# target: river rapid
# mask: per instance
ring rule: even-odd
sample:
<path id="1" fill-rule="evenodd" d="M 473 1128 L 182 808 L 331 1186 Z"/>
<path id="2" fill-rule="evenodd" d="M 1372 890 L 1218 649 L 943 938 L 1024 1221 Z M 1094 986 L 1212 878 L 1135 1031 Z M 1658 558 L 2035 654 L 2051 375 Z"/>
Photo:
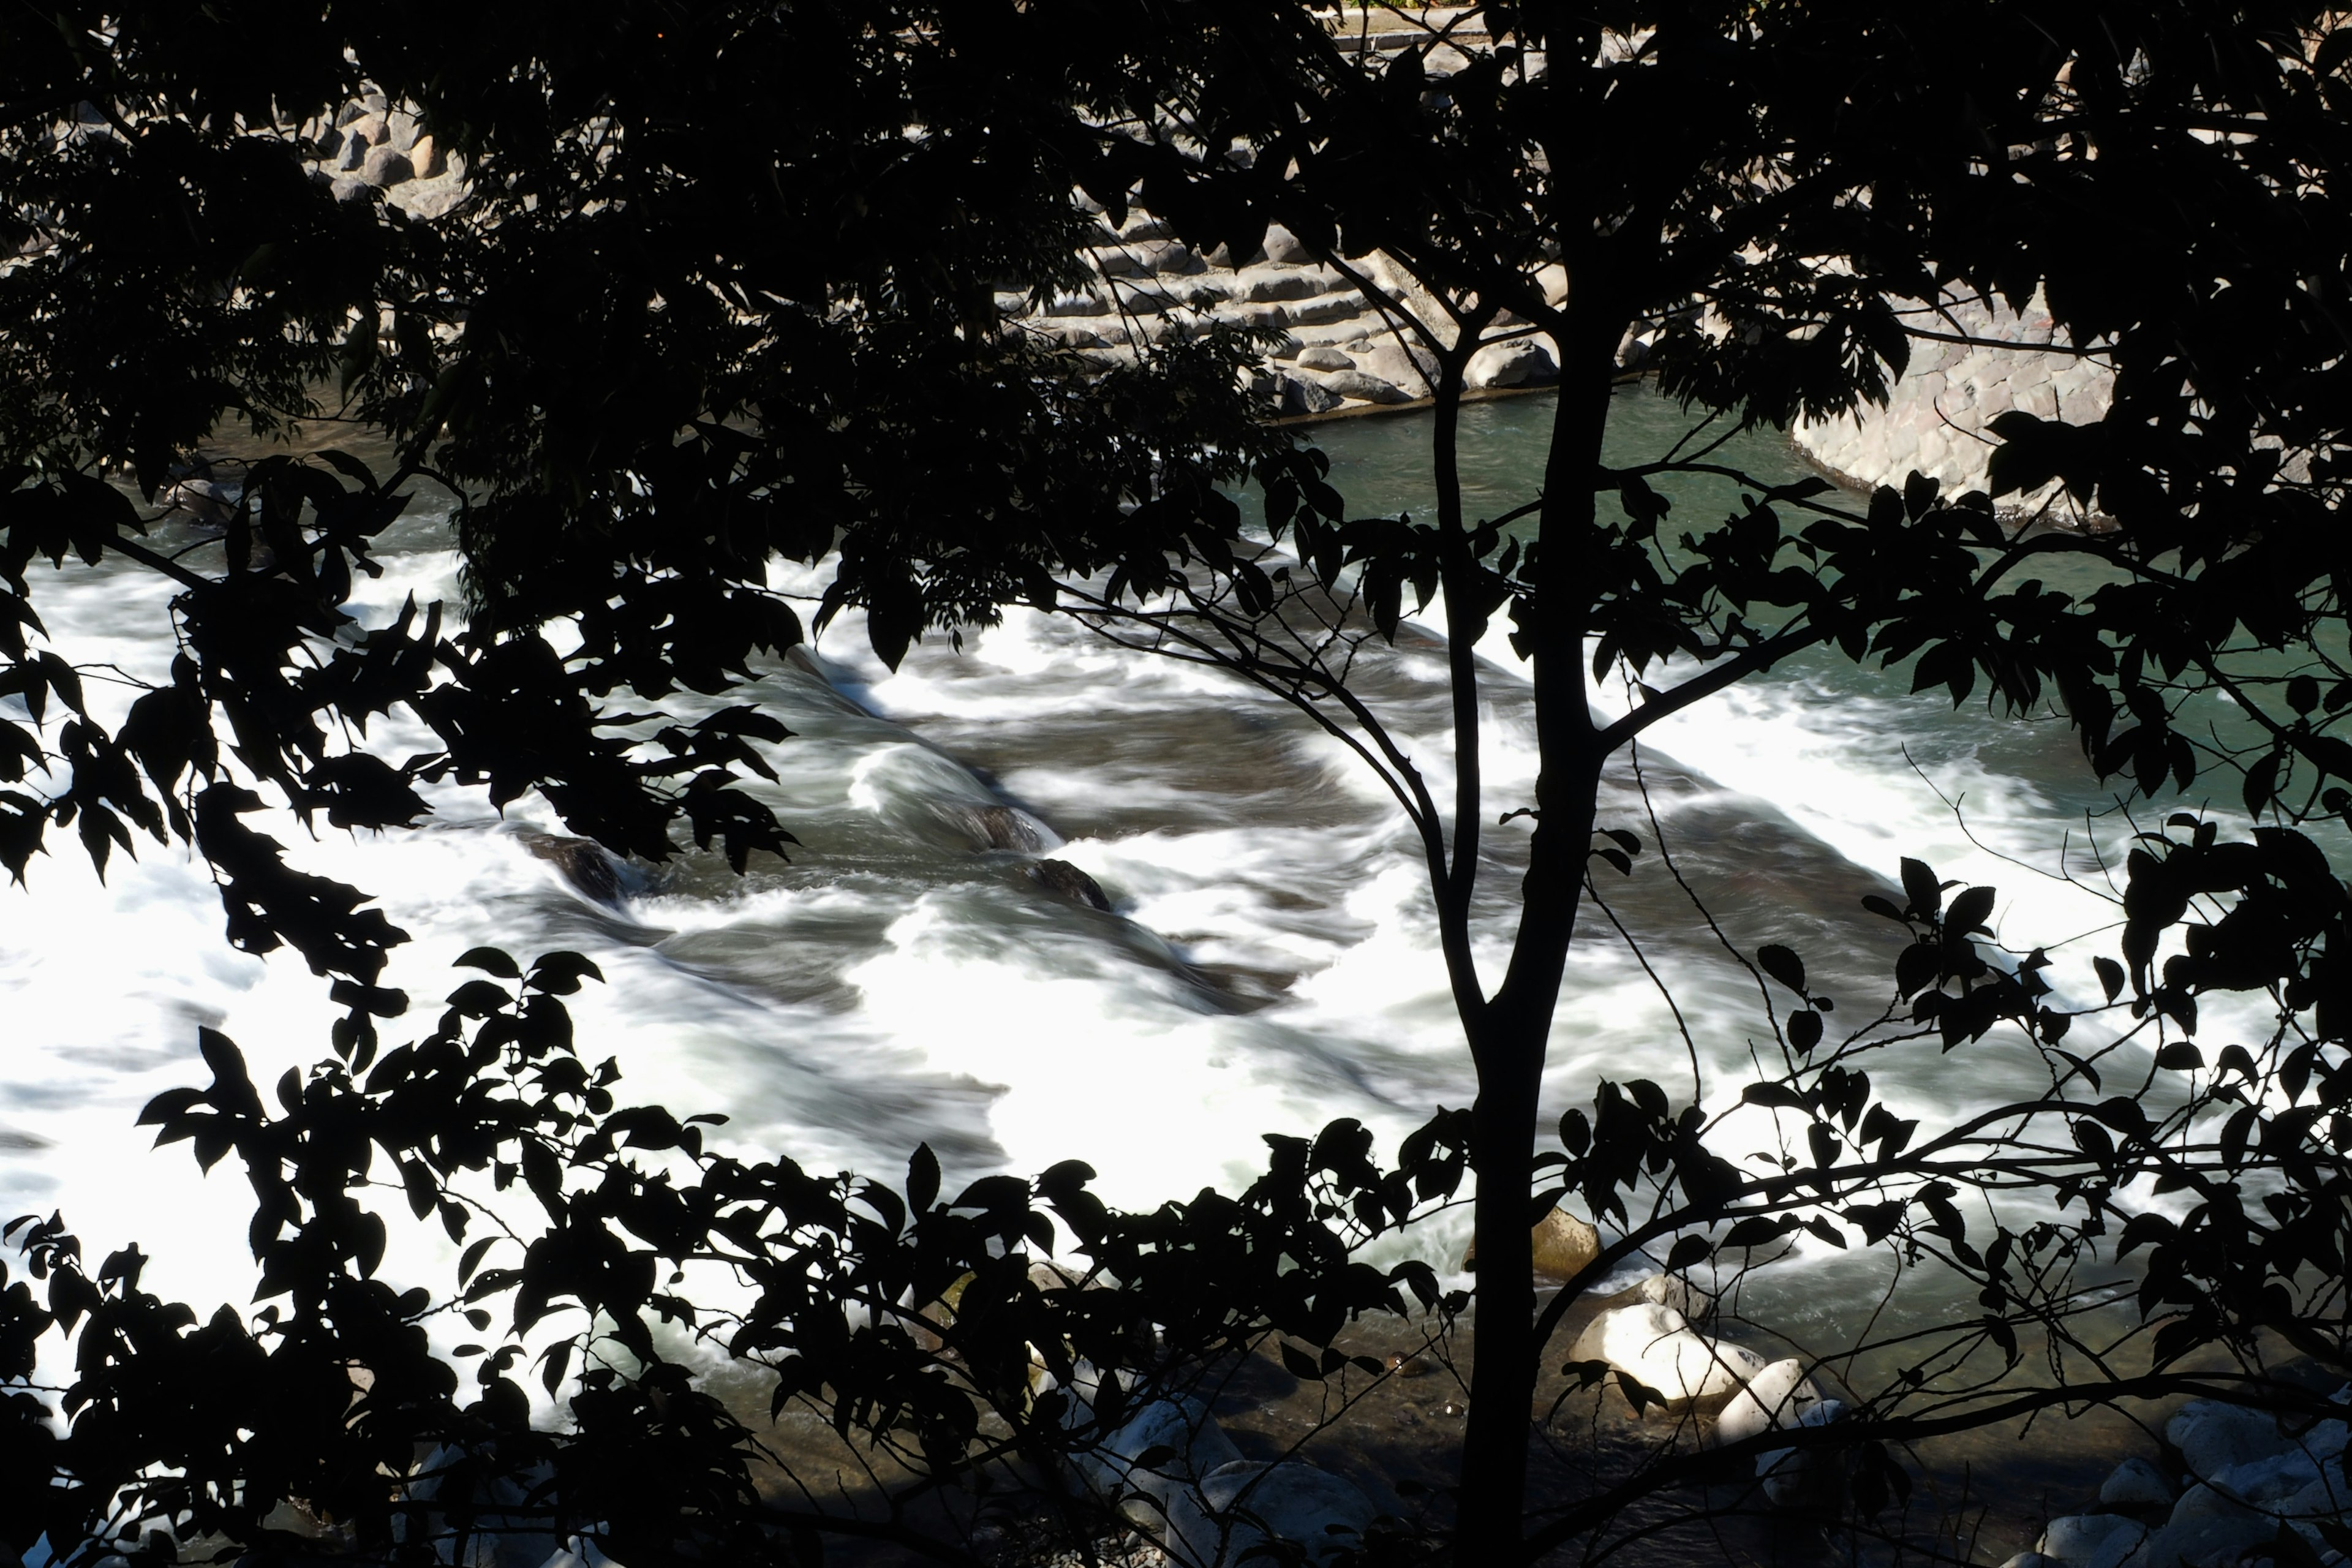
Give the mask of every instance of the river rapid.
<path id="1" fill-rule="evenodd" d="M 531 835 L 562 830 L 535 796 L 494 816 L 478 794 L 442 788 L 426 826 L 372 839 L 276 824 L 294 862 L 364 886 L 413 937 L 387 974 L 430 1015 L 467 947 L 583 951 L 609 979 L 574 999 L 584 1057 L 619 1058 L 625 1095 L 730 1117 L 721 1143 L 894 1177 L 927 1142 L 956 1179 L 1083 1158 L 1112 1200 L 1133 1205 L 1244 1182 L 1263 1164 L 1262 1136 L 1358 1117 L 1389 1145 L 1440 1105 L 1466 1105 L 1473 1083 L 1437 953 L 1418 852 L 1395 805 L 1358 763 L 1277 700 L 1219 674 L 1110 646 L 1070 622 L 1013 610 L 1000 626 L 925 639 L 894 673 L 875 660 L 854 613 L 830 626 L 809 658 L 777 661 L 748 693 L 796 732 L 770 752 L 780 779 L 761 791 L 803 846 L 736 879 L 713 857 L 627 869 L 617 907 L 592 900 L 531 851 Z M 1602 818 L 1645 841 L 1634 875 L 1602 886 L 1648 970 L 1600 910 L 1588 912 L 1553 1033 L 1544 1117 L 1589 1100 L 1597 1079 L 1655 1078 L 1675 1096 L 1733 1101 L 1765 1027 L 1758 988 L 1660 863 L 1651 817 L 1732 948 L 1787 942 L 1852 1016 L 1885 1004 L 1895 929 L 1858 908 L 1912 854 L 1948 877 L 2000 886 L 1995 924 L 2011 947 L 2050 946 L 2062 990 L 2090 996 L 2089 942 L 2116 918 L 2084 833 L 2085 813 L 2113 812 L 2063 723 L 2004 720 L 1828 655 L 1801 658 L 1660 725 L 1640 753 L 1649 800 L 1628 767 L 1612 773 Z M 0 901 L 6 1050 L 0 1053 L 0 1217 L 60 1208 L 95 1257 L 134 1238 L 153 1257 L 146 1283 L 200 1305 L 249 1296 L 242 1176 L 226 1166 L 200 1177 L 184 1147 L 152 1152 L 132 1120 L 150 1095 L 204 1077 L 194 1046 L 199 1023 L 236 1038 L 260 1082 L 328 1054 L 324 987 L 289 953 L 258 960 L 226 946 L 216 894 L 201 865 L 150 843 L 100 880 L 65 843 Z M 1497 630 L 1481 646 L 1487 837 L 1479 955 L 1499 975 L 1527 825 L 1491 826 L 1531 797 L 1535 754 L 1524 674 Z M 54 644 L 76 663 L 158 678 L 171 655 L 166 585 L 141 573 L 70 565 L 37 587 Z M 1452 784 L 1442 640 L 1419 622 L 1362 658 L 1360 685 L 1444 797 Z M 1429 509 L 1425 416 L 1336 422 L 1313 431 L 1355 512 Z M 1540 395 L 1473 405 L 1464 418 L 1472 514 L 1496 515 L 1533 496 L 1552 403 Z M 351 609 L 373 625 L 404 600 L 459 597 L 446 512 L 423 494 Z M 1906 1114 L 1939 1116 L 2032 1087 L 2038 1068 L 1989 1045 L 1957 1073 L 1927 1062 L 1879 1080 Z M 1791 1335 L 1875 1288 L 1865 1264 L 1830 1256 L 1761 1274 L 1752 1311 Z M 1113 904 L 1105 914 L 1038 887 L 1030 853 L 987 847 L 983 810 L 1007 804 L 1034 820 L 1042 851 L 1087 871 Z M 1660 453 L 1685 426 L 1680 410 L 1640 386 L 1621 392 L 1612 439 L 1617 461 Z M 436 1271 L 449 1249 L 436 1227 L 406 1225 L 394 1196 L 392 1270 Z M 1804 471 L 1778 437 L 1738 437 L 1723 455 L 1769 479 Z M 1452 1274 L 1467 1233 L 1467 1213 L 1440 1216 L 1405 1244 Z M 1676 490 L 1678 521 L 1733 503 L 1705 486 Z M 394 755 L 427 745 L 392 722 L 371 738 Z M 776 581 L 814 594 L 809 572 Z"/>

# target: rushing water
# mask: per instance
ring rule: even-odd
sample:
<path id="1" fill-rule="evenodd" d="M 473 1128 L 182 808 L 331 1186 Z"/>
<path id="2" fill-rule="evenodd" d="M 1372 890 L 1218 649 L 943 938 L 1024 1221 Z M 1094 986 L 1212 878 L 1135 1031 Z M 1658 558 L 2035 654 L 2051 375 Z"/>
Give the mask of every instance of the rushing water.
<path id="1" fill-rule="evenodd" d="M 618 908 L 587 899 L 531 850 L 531 834 L 562 829 L 534 797 L 493 816 L 476 794 L 442 790 L 430 825 L 373 840 L 277 826 L 298 864 L 366 886 L 413 937 L 386 977 L 431 1005 L 466 947 L 585 951 L 611 981 L 574 999 L 587 1057 L 616 1056 L 636 1097 L 732 1117 L 723 1136 L 740 1148 L 891 1174 L 927 1140 L 956 1176 L 1087 1159 L 1113 1199 L 1136 1204 L 1244 1180 L 1263 1158 L 1260 1136 L 1352 1115 L 1393 1137 L 1472 1092 L 1413 844 L 1390 798 L 1341 750 L 1276 700 L 1207 671 L 1108 646 L 1072 623 L 1015 611 L 999 626 L 920 644 L 895 673 L 877 665 L 854 614 L 831 627 L 810 661 L 781 661 L 748 693 L 792 727 L 766 795 L 803 847 L 738 879 L 706 858 L 631 870 Z M 2003 862 L 2008 855 L 2046 870 L 2103 799 L 2062 724 L 2003 721 L 1828 656 L 1802 658 L 1659 726 L 1643 753 L 1652 801 L 1614 774 L 1603 815 L 1650 839 L 1653 805 L 1685 876 L 1738 949 L 1787 942 L 1854 1013 L 1883 1001 L 1891 928 L 1857 909 L 1906 855 L 2003 890 L 1996 922 L 2013 945 L 2053 942 L 2062 983 L 2088 990 L 2087 957 L 2053 945 L 2116 918 L 2098 892 Z M 152 844 L 100 882 L 64 847 L 0 901 L 0 975 L 9 1049 L 0 1057 L 0 1215 L 59 1207 L 98 1252 L 136 1237 L 155 1258 L 149 1283 L 204 1301 L 246 1296 L 241 1177 L 226 1166 L 199 1179 L 184 1148 L 150 1152 L 131 1121 L 149 1095 L 203 1077 L 193 1047 L 198 1022 L 236 1037 L 260 1079 L 326 1054 L 324 988 L 288 954 L 263 961 L 230 951 L 204 868 Z M 1654 1077 L 1685 1095 L 1696 1063 L 1711 1103 L 1734 1097 L 1762 1027 L 1758 990 L 1659 866 L 1654 850 L 1605 891 L 1690 1025 L 1688 1043 L 1644 968 L 1597 913 L 1588 920 L 1554 1031 L 1545 1114 L 1588 1097 L 1597 1078 Z M 39 586 L 39 608 L 68 657 L 153 678 L 170 658 L 164 585 L 141 573 L 71 566 Z M 1412 626 L 1362 661 L 1360 684 L 1444 798 L 1451 770 L 1441 642 Z M 1426 509 L 1426 423 L 1406 416 L 1331 425 L 1317 433 L 1355 510 Z M 1478 405 L 1465 416 L 1473 512 L 1495 515 L 1533 495 L 1549 399 Z M 1487 822 L 1529 799 L 1535 763 L 1524 679 L 1498 631 L 1483 647 Z M 365 621 L 387 619 L 404 596 L 456 598 L 455 567 L 428 496 L 389 543 L 387 574 L 351 606 Z M 986 847 L 985 809 L 1009 803 L 1035 819 L 1045 851 L 1092 874 L 1115 906 L 1104 914 L 1037 887 L 1027 853 Z M 1896 1101 L 1952 1107 L 2028 1086 L 2030 1068 L 1988 1051 L 1963 1080 L 1894 1079 Z M 1525 825 L 1489 831 L 1480 957 L 1498 973 Z M 1619 458 L 1656 453 L 1683 428 L 1672 406 L 1635 390 L 1620 397 Z M 1787 447 L 1760 435 L 1726 452 L 1766 479 L 1801 471 Z M 395 1223 L 394 1268 L 441 1257 L 439 1231 Z M 1449 1215 L 1415 1245 L 1450 1266 L 1467 1225 Z M 1681 517 L 1730 502 L 1703 487 L 1678 491 Z M 394 754 L 412 748 L 395 722 L 372 738 Z"/>

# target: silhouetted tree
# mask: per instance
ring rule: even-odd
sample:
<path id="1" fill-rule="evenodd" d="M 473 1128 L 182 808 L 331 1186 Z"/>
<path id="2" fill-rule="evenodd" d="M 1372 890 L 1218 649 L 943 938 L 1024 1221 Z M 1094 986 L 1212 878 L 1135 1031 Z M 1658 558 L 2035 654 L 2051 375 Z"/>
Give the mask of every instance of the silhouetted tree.
<path id="1" fill-rule="evenodd" d="M 1798 1227 L 1932 1256 L 1979 1284 L 1986 1314 L 1948 1353 L 1991 1344 L 2012 1369 L 2030 1329 L 2062 1349 L 2078 1302 L 2065 1268 L 2107 1235 L 2149 1247 L 2150 1371 L 2125 1376 L 2053 1351 L 2049 1376 L 1958 1396 L 1924 1371 L 1843 1428 L 1761 1440 L 1846 1447 L 2010 1413 L 2187 1388 L 2288 1398 L 2181 1370 L 2215 1344 L 2258 1372 L 2263 1334 L 2344 1363 L 2336 929 L 2345 899 L 2325 851 L 2299 828 L 2352 807 L 2335 528 L 2342 496 L 2345 32 L 2318 4 L 1486 6 L 1490 43 L 1433 77 L 1441 37 L 1389 56 L 1351 48 L 1308 5 L 1159 9 L 1106 28 L 1087 7 L 567 8 L 380 25 L 263 5 L 0 22 L 6 677 L 32 708 L 6 855 L 19 874 L 50 826 L 76 826 L 101 863 L 130 825 L 189 839 L 222 871 L 234 937 L 340 976 L 339 1061 L 283 1086 L 273 1114 L 216 1038 L 214 1084 L 151 1110 L 253 1176 L 265 1286 L 290 1298 L 198 1329 L 141 1293 L 134 1254 L 86 1277 L 60 1231 L 32 1233 L 49 1297 L 9 1296 L 12 1376 L 41 1332 L 75 1333 L 81 1380 L 53 1435 L 29 1391 L 14 1406 L 53 1543 L 87 1534 L 94 1552 L 145 1521 L 268 1541 L 265 1502 L 301 1499 L 350 1523 L 353 1549 L 387 1550 L 399 1519 L 470 1529 L 446 1493 L 389 1498 L 378 1467 L 404 1471 L 420 1443 L 452 1486 L 497 1471 L 520 1492 L 480 1506 L 593 1531 L 633 1567 L 679 1552 L 784 1550 L 777 1529 L 836 1527 L 754 1503 L 749 1436 L 662 1353 L 647 1314 L 715 1334 L 930 1479 L 1085 1449 L 1170 1370 L 1280 1333 L 1305 1368 L 1351 1312 L 1430 1294 L 1427 1271 L 1363 1269 L 1346 1250 L 1477 1179 L 1476 1383 L 1452 1551 L 1509 1563 L 1602 1525 L 1697 1462 L 1649 1464 L 1587 1506 L 1526 1523 L 1524 1475 L 1540 1358 L 1585 1288 L 1640 1248 L 1663 1244 L 1678 1269 Z M 668 1111 L 620 1111 L 568 1049 L 561 959 L 525 974 L 502 955 L 412 1047 L 380 1052 L 381 954 L 396 938 L 355 890 L 305 878 L 239 822 L 257 784 L 339 826 L 413 819 L 418 778 L 486 782 L 494 803 L 535 787 L 577 828 L 623 850 L 667 854 L 675 820 L 738 859 L 782 830 L 727 784 L 773 722 L 739 708 L 634 746 L 607 697 L 724 689 L 798 624 L 763 591 L 772 556 L 839 552 L 834 603 L 863 605 L 894 661 L 922 626 L 982 620 L 1017 598 L 1232 668 L 1349 739 L 1394 789 L 1425 848 L 1452 984 L 1481 1083 L 1468 1117 L 1441 1118 L 1383 1171 L 1358 1128 L 1278 1148 L 1266 1182 L 1149 1216 L 1109 1215 L 1066 1169 L 942 1204 L 920 1156 L 902 1193 L 709 1155 Z M 1833 1039 L 1800 958 L 1755 956 L 1796 1005 L 1748 1097 L 1790 1120 L 1803 1156 L 1762 1171 L 1708 1146 L 1709 1120 L 1652 1084 L 1609 1086 L 1537 1156 L 1536 1086 L 1595 860 L 1641 847 L 1596 818 L 1602 764 L 1654 723 L 1801 649 L 1913 658 L 1916 681 L 2018 710 L 2057 703 L 2101 772 L 2147 791 L 2242 769 L 2252 838 L 2181 818 L 2134 852 L 2108 1004 L 2153 1037 L 2152 1065 L 2128 1092 L 2065 1046 L 2040 955 L 1989 958 L 1975 940 L 1991 903 L 1918 867 L 1884 913 L 1907 931 L 1891 1004 Z M 1337 267 L 1377 248 L 1423 285 L 1433 310 L 1385 300 L 1434 368 L 1435 517 L 1354 519 L 1309 457 L 1271 439 L 1238 388 L 1246 345 L 1213 334 L 1108 372 L 1007 342 L 991 287 L 1071 278 L 1075 183 L 1115 214 L 1139 199 L 1183 237 L 1244 254 L 1278 220 Z M 1723 467 L 1706 456 L 1612 469 L 1600 455 L 1619 342 L 1652 331 L 1665 389 L 1742 422 L 1779 423 L 1878 397 L 1925 327 L 1902 303 L 2038 289 L 2116 395 L 2097 425 L 2011 418 L 1997 489 L 2064 486 L 2117 524 L 2105 533 L 2002 519 L 1986 497 L 1753 485 L 1737 515 L 1670 531 L 1671 476 Z M 473 1173 L 538 1203 L 520 1262 L 468 1255 L 463 1304 L 504 1299 L 517 1335 L 567 1297 L 588 1315 L 550 1354 L 551 1391 L 576 1366 L 572 1435 L 533 1434 L 509 1375 L 520 1341 L 485 1357 L 471 1404 L 423 1345 L 422 1315 L 452 1303 L 373 1282 L 381 1236 L 350 1195 L 380 1148 L 422 1215 L 465 1232 Z M 77 680 L 40 648 L 28 568 L 116 554 L 174 577 L 185 658 L 110 728 L 81 710 Z M 1470 653 L 1507 614 L 1528 666 L 1542 751 L 1538 816 L 1507 974 L 1490 994 L 1468 948 L 1480 867 L 1477 668 Z M 1562 373 L 1543 492 L 1511 515 L 1465 514 L 1454 440 L 1465 367 L 1496 331 L 1541 334 Z M 216 556 L 140 539 L 126 468 L 149 497 L 231 417 L 269 436 L 335 411 L 383 425 L 404 452 L 388 479 L 340 459 L 257 458 L 226 510 Z M 303 175 L 301 146 L 366 82 L 467 159 L 472 194 L 447 218 L 418 221 Z M 1348 682 L 1344 652 L 1442 589 L 1454 696 L 1455 798 L 1443 803 Z M 408 484 L 458 495 L 474 605 L 462 635 L 436 608 L 350 637 L 337 608 Z M 1923 1133 L 1874 1102 L 1863 1062 L 1920 1039 L 1949 1050 L 2013 1030 L 2052 1065 L 2048 1095 Z M 1529 1268 L 1530 1175 L 1622 1234 L 1538 1315 Z M 2189 1039 L 2205 991 L 2268 991 L 2276 1031 L 2261 1047 L 2206 1055 Z M 329 735 L 331 719 L 408 706 L 444 752 L 397 764 Z M 2017 1187 L 2085 1213 L 1984 1244 L 1953 1199 Z M 1039 1204 L 1087 1247 L 1091 1281 L 1030 1278 Z M 2020 574 L 2043 555 L 2095 559 L 2111 584 L 2077 599 Z M 2189 697 L 2221 689 L 2260 732 L 2251 748 L 2197 733 Z M 748 1306 L 661 1286 L 663 1267 L 712 1266 L 748 1284 Z M 1215 486 L 1253 473 L 1266 539 Z M 1596 715 L 1593 682 L 1633 682 L 1630 709 Z M 2183 1219 L 2142 1194 L 2193 1190 Z"/>

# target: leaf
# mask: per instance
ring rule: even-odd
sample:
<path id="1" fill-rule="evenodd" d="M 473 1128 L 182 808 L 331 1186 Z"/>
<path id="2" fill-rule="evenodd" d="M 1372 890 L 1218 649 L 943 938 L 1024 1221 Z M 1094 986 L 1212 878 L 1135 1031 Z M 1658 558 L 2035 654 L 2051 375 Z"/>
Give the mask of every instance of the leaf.
<path id="1" fill-rule="evenodd" d="M 2110 958 L 2100 956 L 2094 958 L 2093 963 L 2107 1001 L 2112 1004 L 2120 994 L 2126 980 L 2126 973 L 2121 964 Z"/>
<path id="2" fill-rule="evenodd" d="M 1979 931 L 1990 931 L 1987 921 L 1996 897 L 1996 890 L 1990 887 L 1970 887 L 1953 899 L 1944 922 L 1947 934 L 1967 935 Z"/>
<path id="3" fill-rule="evenodd" d="M 1905 857 L 1901 861 L 1901 876 L 1911 913 L 1923 920 L 1932 918 L 1940 910 L 1942 903 L 1942 889 L 1932 870 L 1920 860 Z"/>
<path id="4" fill-rule="evenodd" d="M 486 946 L 480 946 L 469 950 L 454 961 L 454 967 L 476 967 L 501 979 L 520 979 L 522 972 L 516 961 L 502 950 Z"/>
<path id="5" fill-rule="evenodd" d="M 1805 968 L 1801 959 L 1791 949 L 1777 944 L 1767 944 L 1757 952 L 1758 962 L 1773 979 L 1801 996 L 1805 994 Z"/>
<path id="6" fill-rule="evenodd" d="M 1712 1248 L 1706 1237 L 1699 1235 L 1686 1235 L 1677 1240 L 1669 1254 L 1665 1267 L 1667 1272 L 1677 1274 L 1705 1260 L 1712 1255 Z"/>
<path id="7" fill-rule="evenodd" d="M 936 1157 L 926 1142 L 919 1144 L 908 1161 L 906 1197 L 910 1211 L 918 1215 L 928 1213 L 937 1198 L 940 1183 L 940 1170 Z"/>
<path id="8" fill-rule="evenodd" d="M 1790 1044 L 1801 1052 L 1810 1052 L 1819 1045 L 1823 1036 L 1823 1023 L 1819 1014 L 1810 1010 L 1793 1012 L 1788 1019 L 1787 1031 Z"/>

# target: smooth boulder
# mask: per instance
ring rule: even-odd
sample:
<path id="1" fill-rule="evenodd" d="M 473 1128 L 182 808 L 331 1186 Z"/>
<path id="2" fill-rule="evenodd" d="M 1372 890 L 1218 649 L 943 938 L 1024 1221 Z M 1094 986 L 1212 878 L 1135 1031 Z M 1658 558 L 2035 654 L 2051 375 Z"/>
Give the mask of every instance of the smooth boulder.
<path id="1" fill-rule="evenodd" d="M 2116 1568 L 2150 1533 L 2146 1526 L 2120 1513 L 2064 1516 L 2051 1521 L 2036 1547 L 2042 1554 L 2077 1568 Z"/>
<path id="2" fill-rule="evenodd" d="M 1682 1313 L 1662 1305 L 1646 1303 L 1611 1310 L 1597 1316 L 1578 1342 L 1575 1359 L 1604 1361 L 1615 1370 L 1674 1402 L 1714 1399 L 1736 1393 L 1767 1368 L 1765 1360 L 1742 1347 L 1709 1340 L 1690 1330 Z"/>
<path id="3" fill-rule="evenodd" d="M 1755 1470 L 1767 1498 L 1775 1506 L 1791 1508 L 1818 1506 L 1834 1502 L 1845 1481 L 1851 1459 L 1846 1452 L 1834 1448 L 1811 1447 L 1769 1450 L 1758 1456 Z M 1826 1399 L 1802 1412 L 1795 1424 L 1803 1429 L 1831 1426 L 1845 1414 L 1846 1406 L 1839 1400 Z"/>
<path id="4" fill-rule="evenodd" d="M 2102 1484 L 2097 1499 L 2105 1507 L 2161 1507 L 2170 1509 L 2176 1499 L 2176 1490 L 2168 1479 L 2147 1459 L 2133 1456 L 2123 1460 Z"/>
<path id="5" fill-rule="evenodd" d="M 1286 1561 L 1273 1542 L 1286 1542 L 1302 1550 L 1307 1563 L 1318 1565 L 1359 1550 L 1378 1512 L 1372 1501 L 1349 1482 L 1299 1460 L 1276 1462 L 1237 1461 L 1214 1469 L 1199 1488 L 1199 1509 L 1171 1516 L 1168 1543 L 1172 1560 L 1197 1568 L 1240 1568 L 1240 1564 Z"/>
<path id="6" fill-rule="evenodd" d="M 1794 1357 L 1769 1363 L 1734 1394 L 1716 1419 L 1715 1438 L 1718 1444 L 1730 1444 L 1773 1430 L 1782 1430 L 1801 1425 L 1803 1412 L 1822 1402 L 1823 1395 L 1805 1372 L 1804 1363 Z"/>

